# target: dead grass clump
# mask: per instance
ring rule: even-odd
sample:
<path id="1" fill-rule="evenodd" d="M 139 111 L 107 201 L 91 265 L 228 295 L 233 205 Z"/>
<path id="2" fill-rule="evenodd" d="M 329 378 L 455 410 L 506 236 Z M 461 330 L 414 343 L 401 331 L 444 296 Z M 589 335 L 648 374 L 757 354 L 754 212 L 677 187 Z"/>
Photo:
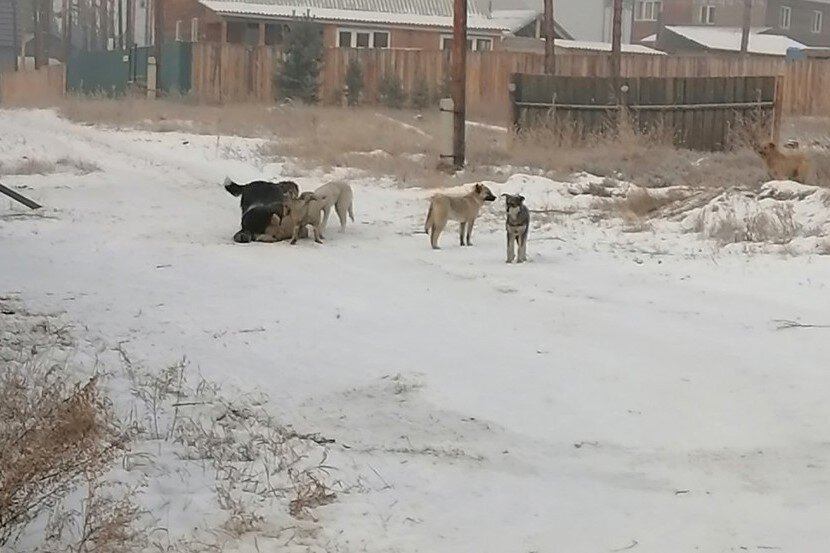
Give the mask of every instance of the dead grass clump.
<path id="1" fill-rule="evenodd" d="M 59 366 L 44 369 L 30 360 L 22 364 L 10 364 L 0 379 L 0 545 L 5 544 L 42 512 L 53 507 L 76 487 L 82 478 L 90 479 L 105 472 L 111 463 L 127 447 L 128 437 L 113 424 L 114 419 L 109 402 L 99 394 L 95 378 L 79 386 L 68 385 Z"/>
<path id="2" fill-rule="evenodd" d="M 0 174 L 7 175 L 45 175 L 54 173 L 57 170 L 55 164 L 50 161 L 36 158 L 24 158 L 22 161 L 12 164 L 5 163 L 0 165 Z"/>
<path id="3" fill-rule="evenodd" d="M 792 206 L 782 204 L 774 206 L 768 209 L 747 213 L 740 218 L 735 212 L 722 213 L 711 222 L 704 230 L 706 237 L 713 239 L 722 245 L 745 242 L 763 242 L 775 244 L 786 244 L 790 242 L 798 235 L 800 227 L 794 219 Z"/>
<path id="4" fill-rule="evenodd" d="M 57 160 L 56 165 L 60 167 L 64 167 L 75 170 L 79 173 L 83 175 L 101 171 L 100 166 L 91 161 L 75 158 L 64 157 Z"/>
<path id="5" fill-rule="evenodd" d="M 25 158 L 21 161 L 13 164 L 4 163 L 0 163 L 0 175 L 47 175 L 67 170 L 76 171 L 80 174 L 84 175 L 94 172 L 100 171 L 100 167 L 93 162 L 74 158 L 64 157 L 54 162 L 47 160 L 36 158 Z"/>

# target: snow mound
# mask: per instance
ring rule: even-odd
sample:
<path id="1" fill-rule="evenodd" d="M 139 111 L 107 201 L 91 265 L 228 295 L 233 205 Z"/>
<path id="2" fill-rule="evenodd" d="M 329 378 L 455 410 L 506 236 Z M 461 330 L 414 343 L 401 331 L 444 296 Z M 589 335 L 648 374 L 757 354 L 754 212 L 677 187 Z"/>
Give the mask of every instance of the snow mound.
<path id="1" fill-rule="evenodd" d="M 681 223 L 686 231 L 701 232 L 702 237 L 724 244 L 747 242 L 762 242 L 774 244 L 789 244 L 794 242 L 814 248 L 830 233 L 830 191 L 819 187 L 804 185 L 789 181 L 772 181 L 763 185 L 758 192 L 745 191 L 732 189 L 720 194 L 701 207 L 690 211 Z"/>

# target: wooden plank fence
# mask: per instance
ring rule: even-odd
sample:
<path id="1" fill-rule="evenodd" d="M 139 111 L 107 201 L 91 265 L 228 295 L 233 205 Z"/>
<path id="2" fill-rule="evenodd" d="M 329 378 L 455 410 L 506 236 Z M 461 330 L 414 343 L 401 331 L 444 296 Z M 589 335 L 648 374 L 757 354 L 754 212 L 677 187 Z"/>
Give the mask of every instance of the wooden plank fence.
<path id="1" fill-rule="evenodd" d="M 621 57 L 621 72 L 625 78 L 671 78 L 785 76 L 782 93 L 784 112 L 793 115 L 830 115 L 830 94 L 825 94 L 830 81 L 830 60 L 812 59 L 791 62 L 769 57 L 709 56 L 663 56 L 628 54 Z M 202 101 L 214 103 L 231 102 L 272 102 L 276 92 L 274 82 L 281 53 L 270 46 L 247 47 L 242 45 L 199 43 L 193 47 L 192 94 Z M 446 87 L 449 64 L 448 51 L 384 50 L 357 50 L 333 48 L 325 51 L 321 79 L 321 100 L 326 103 L 339 103 L 342 97 L 349 60 L 355 58 L 360 62 L 364 76 L 363 103 L 372 104 L 378 102 L 378 87 L 384 74 L 395 73 L 401 79 L 405 93 L 410 96 L 416 82 L 425 81 L 435 95 Z M 497 113 L 509 118 L 509 83 L 513 73 L 543 74 L 544 58 L 539 54 L 501 51 L 468 53 L 467 99 L 469 113 Z M 611 77 L 610 56 L 591 54 L 563 54 L 557 56 L 557 75 L 573 77 Z"/>
<path id="2" fill-rule="evenodd" d="M 28 71 L 6 72 L 0 73 L 0 105 L 7 106 L 30 106 L 49 105 L 57 102 L 64 96 L 66 87 L 66 77 L 65 66 L 61 64 L 45 66 L 37 70 Z"/>
<path id="3" fill-rule="evenodd" d="M 666 132 L 677 145 L 697 150 L 723 150 L 728 144 L 730 131 L 745 121 L 770 131 L 781 120 L 775 117 L 777 82 L 780 77 L 638 77 L 621 79 L 619 94 L 612 78 L 567 77 L 542 75 L 514 74 L 513 79 L 513 124 L 522 129 L 552 123 L 557 127 L 585 135 L 603 132 L 616 124 L 622 109 L 626 109 L 632 120 L 640 129 Z"/>
<path id="4" fill-rule="evenodd" d="M 191 94 L 201 101 L 207 103 L 246 102 L 271 102 L 275 99 L 274 82 L 280 52 L 270 47 L 246 47 L 241 45 L 213 43 L 199 43 L 193 45 L 193 53 L 191 81 Z"/>

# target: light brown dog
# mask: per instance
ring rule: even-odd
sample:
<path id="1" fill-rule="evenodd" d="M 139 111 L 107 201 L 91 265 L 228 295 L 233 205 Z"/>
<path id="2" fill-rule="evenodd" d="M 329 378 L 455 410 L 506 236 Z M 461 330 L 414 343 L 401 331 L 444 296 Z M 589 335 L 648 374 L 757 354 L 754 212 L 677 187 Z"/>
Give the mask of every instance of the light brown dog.
<path id="1" fill-rule="evenodd" d="M 286 218 L 290 220 L 293 225 L 293 231 L 290 244 L 295 245 L 301 233 L 308 225 L 313 228 L 315 242 L 321 244 L 324 237 L 322 233 L 322 222 L 323 202 L 312 192 L 302 192 L 297 199 L 290 199 L 288 203 L 288 214 Z"/>
<path id="2" fill-rule="evenodd" d="M 438 243 L 440 235 L 449 220 L 459 221 L 460 225 L 459 233 L 461 246 L 465 246 L 465 232 L 466 234 L 466 245 L 471 246 L 470 238 L 475 220 L 485 202 L 493 202 L 496 198 L 489 188 L 479 183 L 468 193 L 462 196 L 452 196 L 441 194 L 437 194 L 432 197 L 425 225 L 425 230 L 429 235 L 432 248 L 439 249 Z"/>
<path id="3" fill-rule="evenodd" d="M 778 148 L 774 142 L 766 142 L 758 147 L 757 152 L 762 158 L 771 177 L 778 180 L 790 179 L 804 184 L 810 167 L 810 161 L 806 153 L 797 149 L 788 149 L 785 151 Z"/>

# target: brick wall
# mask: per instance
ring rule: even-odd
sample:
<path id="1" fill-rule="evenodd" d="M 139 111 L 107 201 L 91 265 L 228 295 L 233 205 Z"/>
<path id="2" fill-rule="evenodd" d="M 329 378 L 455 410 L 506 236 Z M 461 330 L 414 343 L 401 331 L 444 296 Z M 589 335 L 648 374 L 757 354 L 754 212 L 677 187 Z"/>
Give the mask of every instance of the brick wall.
<path id="1" fill-rule="evenodd" d="M 766 17 L 766 25 L 773 28 L 773 32 L 777 34 L 783 34 L 810 46 L 825 47 L 830 46 L 830 4 L 798 0 L 768 0 L 768 7 Z M 791 10 L 791 19 L 789 29 L 784 29 L 780 26 L 781 6 L 788 6 Z M 820 32 L 813 33 L 813 20 L 815 12 L 820 12 L 822 21 Z"/>

